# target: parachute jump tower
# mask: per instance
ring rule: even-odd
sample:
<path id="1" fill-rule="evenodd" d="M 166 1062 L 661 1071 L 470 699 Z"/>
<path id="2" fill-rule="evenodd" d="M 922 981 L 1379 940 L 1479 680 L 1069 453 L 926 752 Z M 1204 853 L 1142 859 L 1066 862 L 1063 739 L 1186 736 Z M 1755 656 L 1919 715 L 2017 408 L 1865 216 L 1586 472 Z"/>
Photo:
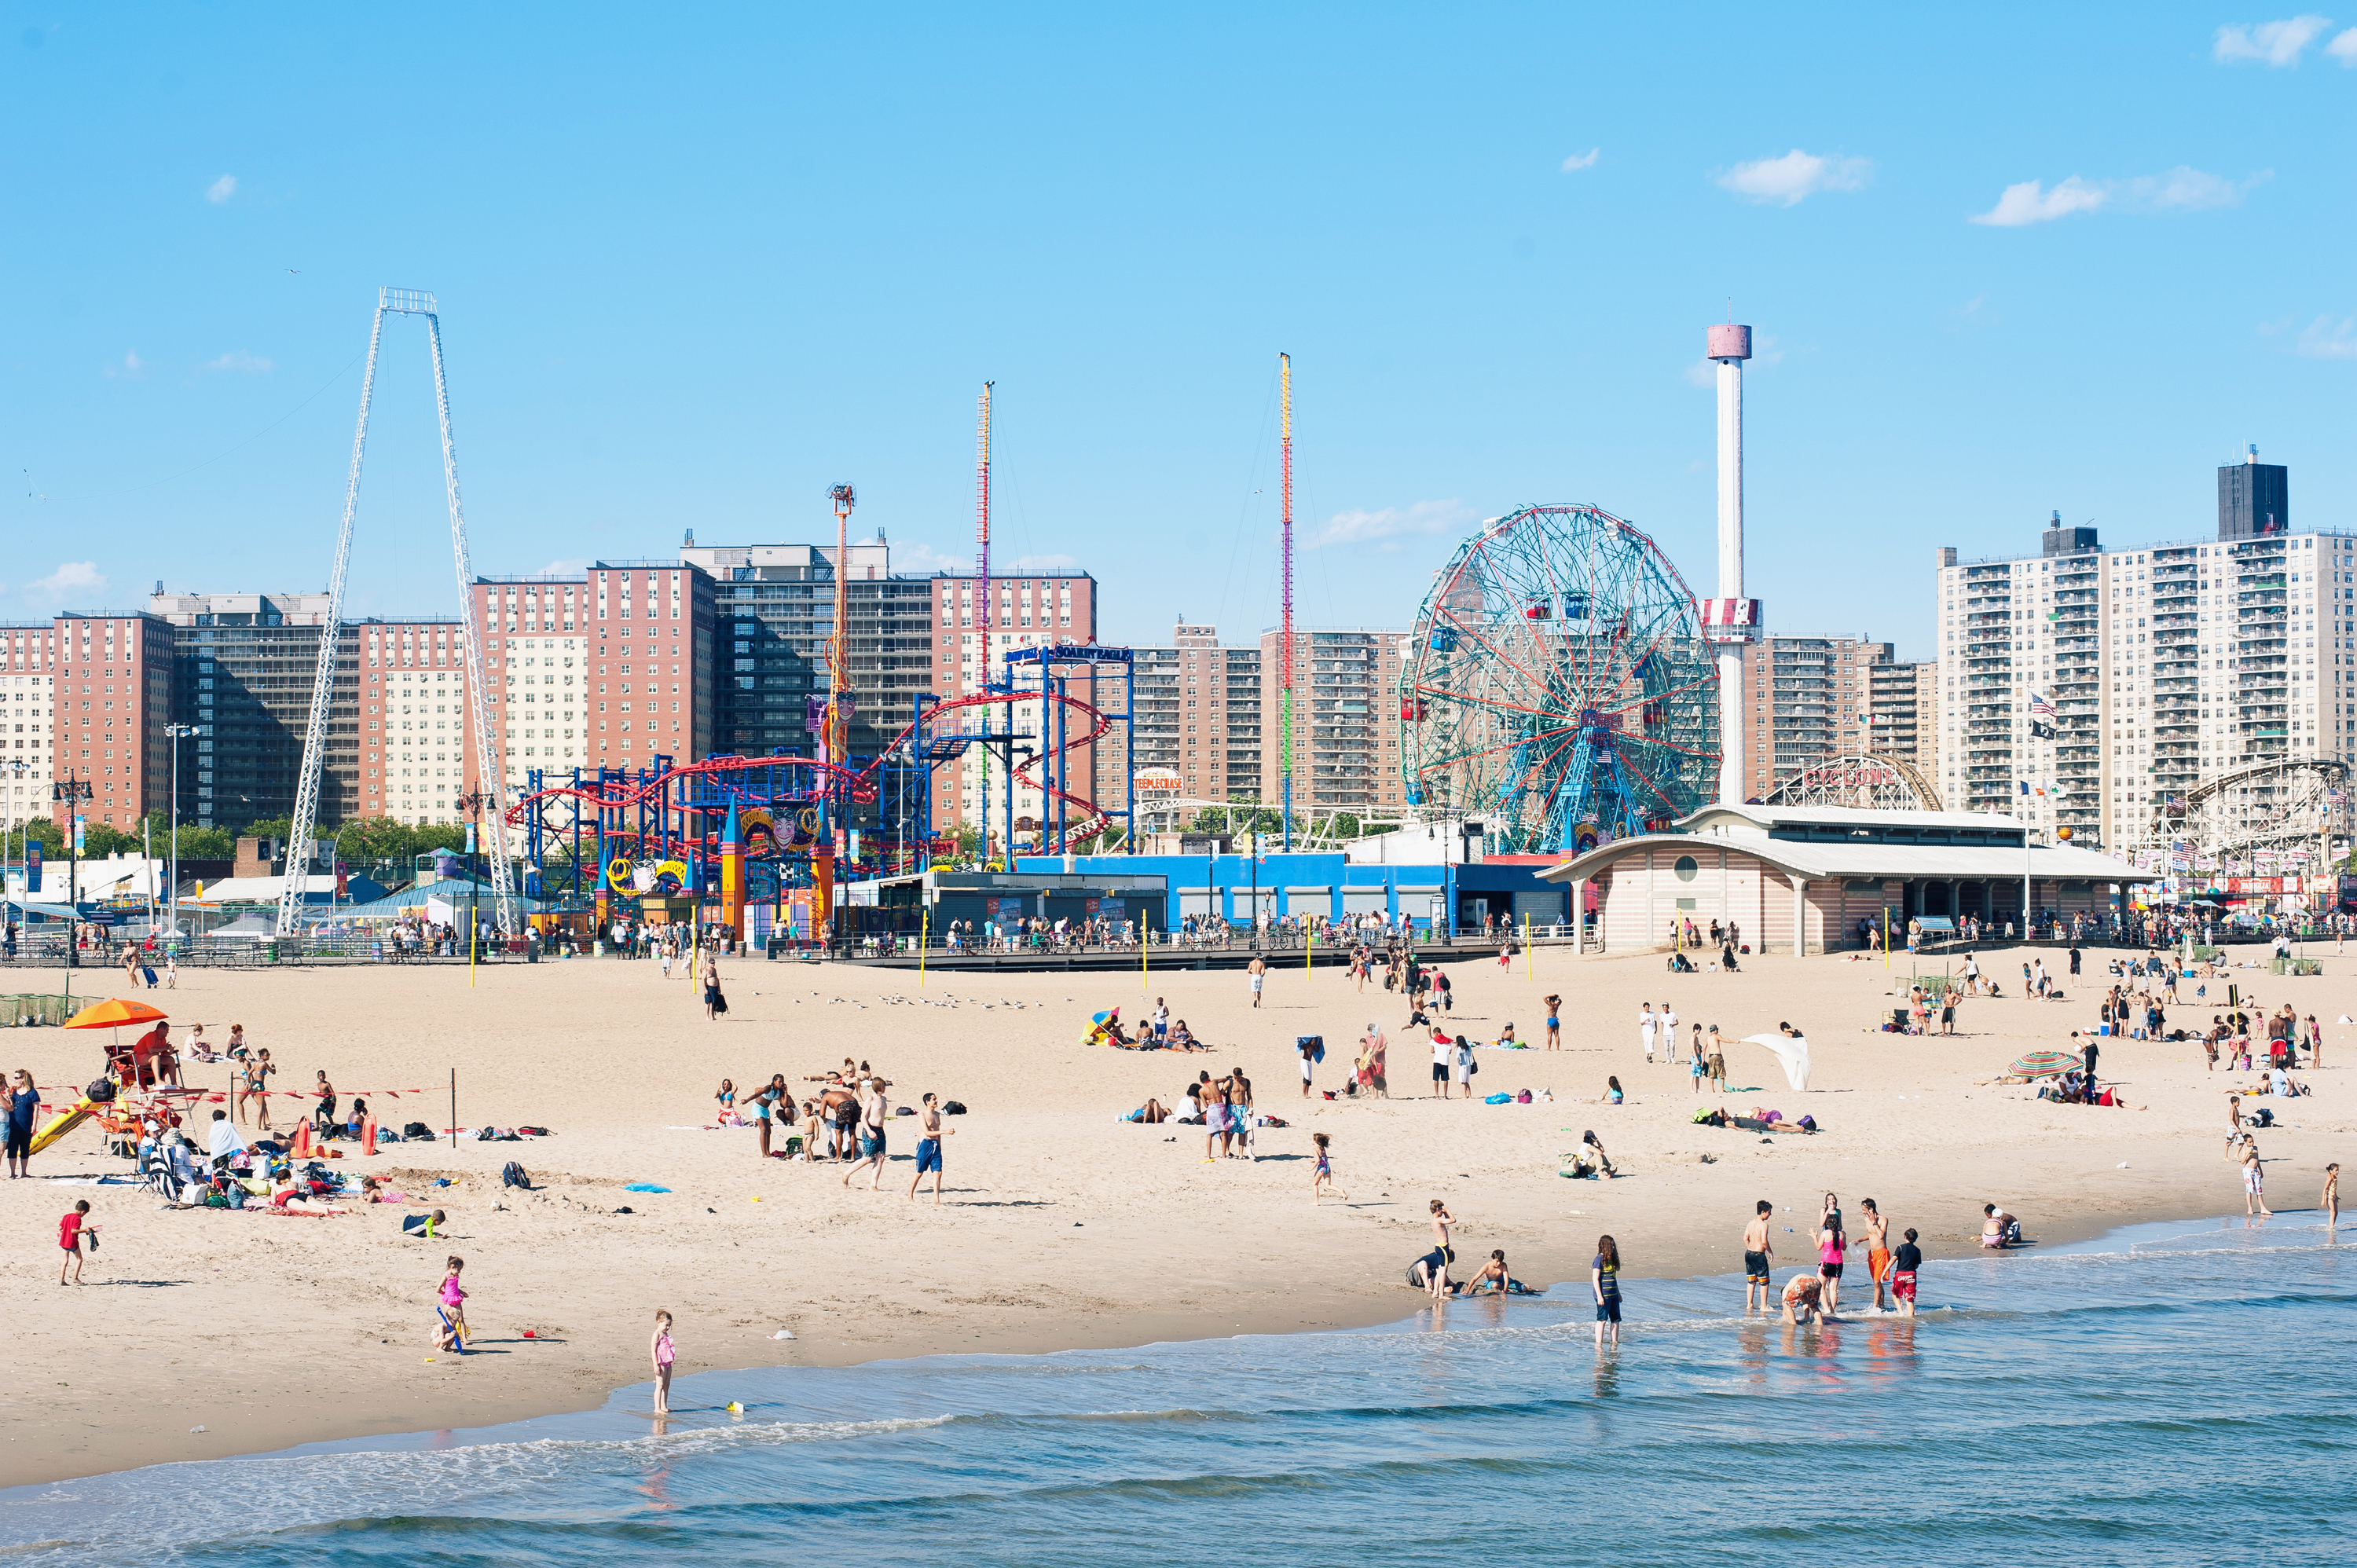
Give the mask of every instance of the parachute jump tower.
<path id="1" fill-rule="evenodd" d="M 330 716 L 350 548 L 382 331 L 387 315 L 419 315 L 427 325 L 461 618 L 469 728 L 494 822 L 504 824 L 511 804 L 487 702 L 483 633 L 475 596 L 455 450 L 436 301 L 430 292 L 381 287 L 368 349 L 344 505 L 333 560 L 286 859 L 287 868 L 275 928 L 280 937 L 295 934 L 313 841 Z M 487 835 L 486 852 L 491 865 L 493 923 L 505 935 L 520 934 L 513 870 L 504 829 Z"/>

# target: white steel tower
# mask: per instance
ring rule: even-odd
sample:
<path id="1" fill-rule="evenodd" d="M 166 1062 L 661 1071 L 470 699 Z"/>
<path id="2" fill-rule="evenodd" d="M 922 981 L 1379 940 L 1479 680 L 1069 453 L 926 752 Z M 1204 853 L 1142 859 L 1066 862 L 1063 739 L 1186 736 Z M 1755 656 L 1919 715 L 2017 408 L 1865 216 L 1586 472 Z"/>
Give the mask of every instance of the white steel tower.
<path id="1" fill-rule="evenodd" d="M 1720 803 L 1736 806 L 1746 800 L 1745 728 L 1742 698 L 1743 645 L 1760 635 L 1760 601 L 1744 597 L 1742 362 L 1751 357 L 1750 327 L 1726 323 L 1708 328 L 1706 356 L 1717 363 L 1718 491 L 1718 597 L 1704 603 L 1704 635 L 1717 642 L 1721 737 Z"/>
<path id="2" fill-rule="evenodd" d="M 312 844 L 329 725 L 346 579 L 382 332 L 387 315 L 421 315 L 427 325 L 462 626 L 467 695 L 480 787 L 490 797 L 493 821 L 481 847 L 490 862 L 494 926 L 506 936 L 520 933 L 513 872 L 505 830 L 509 794 L 494 736 L 486 682 L 483 634 L 477 609 L 452 433 L 443 348 L 435 297 L 426 292 L 382 287 L 371 334 L 344 504 L 329 584 L 329 601 L 321 637 L 298 789 L 286 854 L 287 872 L 276 924 L 279 936 L 294 935 Z"/>

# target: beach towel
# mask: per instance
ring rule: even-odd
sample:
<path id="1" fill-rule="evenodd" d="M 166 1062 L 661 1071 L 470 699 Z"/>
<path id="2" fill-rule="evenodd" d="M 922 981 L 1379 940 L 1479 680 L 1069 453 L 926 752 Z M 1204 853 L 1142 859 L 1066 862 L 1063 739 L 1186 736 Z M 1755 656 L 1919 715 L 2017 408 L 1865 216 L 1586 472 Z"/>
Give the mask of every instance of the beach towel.
<path id="1" fill-rule="evenodd" d="M 1783 1066 L 1790 1085 L 1795 1091 L 1807 1090 L 1811 1069 L 1810 1052 L 1805 1036 L 1761 1034 L 1743 1037 L 1745 1042 L 1761 1045 L 1775 1053 Z"/>

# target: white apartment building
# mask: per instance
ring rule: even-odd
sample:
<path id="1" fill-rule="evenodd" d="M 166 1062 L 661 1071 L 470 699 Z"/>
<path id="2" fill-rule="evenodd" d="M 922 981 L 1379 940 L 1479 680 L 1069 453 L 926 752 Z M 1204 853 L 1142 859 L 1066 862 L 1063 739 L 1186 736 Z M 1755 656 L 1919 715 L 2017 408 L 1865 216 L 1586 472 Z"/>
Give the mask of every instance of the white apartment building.
<path id="1" fill-rule="evenodd" d="M 2251 478 L 2240 467 L 2221 470 L 2221 538 L 2103 551 L 2093 528 L 2050 527 L 2041 555 L 1960 562 L 1953 548 L 1940 551 L 1936 573 L 1939 634 L 1938 782 L 1952 809 L 2018 812 L 2050 835 L 2067 827 L 2074 843 L 2124 849 L 2142 835 L 2157 807 L 2221 772 L 2283 757 L 2331 757 L 2357 763 L 2357 541 L 2340 533 L 2287 532 L 2280 469 L 2272 470 L 2274 508 L 2254 520 L 2247 500 Z"/>

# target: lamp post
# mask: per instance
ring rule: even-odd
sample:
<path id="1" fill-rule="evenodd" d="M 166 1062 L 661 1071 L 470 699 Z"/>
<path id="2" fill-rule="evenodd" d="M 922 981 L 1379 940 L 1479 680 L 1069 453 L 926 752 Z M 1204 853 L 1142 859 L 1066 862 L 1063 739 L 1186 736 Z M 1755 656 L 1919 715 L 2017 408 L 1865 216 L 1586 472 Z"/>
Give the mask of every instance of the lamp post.
<path id="1" fill-rule="evenodd" d="M 167 954 L 176 949 L 181 935 L 178 920 L 178 763 L 179 740 L 185 736 L 197 734 L 197 725 L 173 724 L 165 726 L 171 742 L 171 822 L 169 852 L 172 886 L 168 902 L 168 916 L 170 933 Z"/>
<path id="2" fill-rule="evenodd" d="M 66 949 L 66 967 L 70 970 L 78 966 L 79 887 L 78 883 L 79 831 L 79 807 L 94 798 L 94 787 L 86 780 L 68 779 L 53 781 L 52 801 L 67 805 L 66 834 L 70 863 L 67 907 L 74 913 L 69 920 Z"/>
<path id="3" fill-rule="evenodd" d="M 470 826 L 467 866 L 470 890 L 469 908 L 469 953 L 471 961 L 478 938 L 479 882 L 473 865 L 476 842 L 480 838 L 479 815 L 489 799 L 477 785 L 471 787 L 458 797 L 457 803 L 469 817 Z"/>

